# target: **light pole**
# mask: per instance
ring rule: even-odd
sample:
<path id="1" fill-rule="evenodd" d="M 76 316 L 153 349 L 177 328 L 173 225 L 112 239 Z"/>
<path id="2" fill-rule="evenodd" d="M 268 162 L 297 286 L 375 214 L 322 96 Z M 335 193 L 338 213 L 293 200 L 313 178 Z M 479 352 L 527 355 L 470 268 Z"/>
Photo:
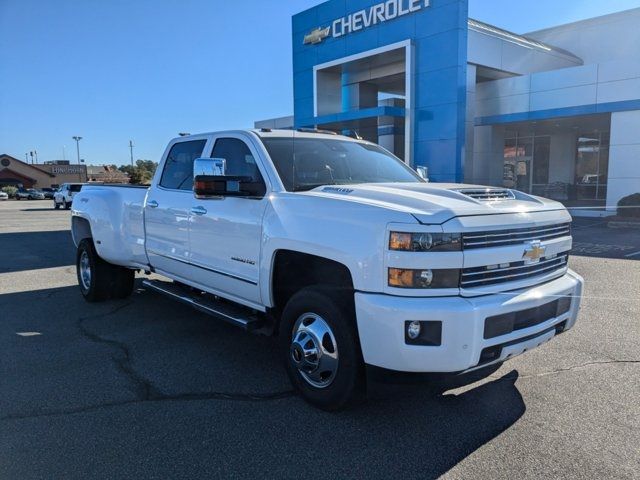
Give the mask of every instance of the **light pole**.
<path id="1" fill-rule="evenodd" d="M 82 181 L 82 175 L 81 170 L 80 163 L 79 142 L 84 137 L 78 136 L 73 136 L 72 139 L 76 141 L 77 151 L 77 161 L 79 169 L 79 180 Z"/>
<path id="2" fill-rule="evenodd" d="M 130 155 L 131 164 L 132 168 L 134 166 L 133 155 L 133 148 L 134 146 L 132 140 L 129 141 Z"/>

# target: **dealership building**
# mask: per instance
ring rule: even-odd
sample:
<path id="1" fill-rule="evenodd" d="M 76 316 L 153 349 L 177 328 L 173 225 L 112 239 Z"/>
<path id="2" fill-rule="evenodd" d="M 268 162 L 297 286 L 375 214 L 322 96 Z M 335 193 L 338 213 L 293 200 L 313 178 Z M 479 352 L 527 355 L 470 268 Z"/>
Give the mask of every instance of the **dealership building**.
<path id="1" fill-rule="evenodd" d="M 29 188 L 56 188 L 65 183 L 83 183 L 87 181 L 87 167 L 84 165 L 72 165 L 69 161 L 63 160 L 51 161 L 40 164 L 33 164 L 22 161 L 7 154 L 0 154 L 0 188 L 4 186 L 11 186 Z"/>
<path id="2" fill-rule="evenodd" d="M 585 214 L 597 215 L 613 211 L 620 198 L 640 191 L 640 8 L 523 34 L 518 34 L 468 18 L 468 0 L 331 0 L 292 17 L 294 93 L 294 116 L 256 122 L 256 128 L 316 128 L 356 134 L 386 147 L 415 168 L 426 167 L 431 181 L 475 183 L 509 187 L 559 200 Z M 514 16 L 518 8 L 514 1 Z"/>

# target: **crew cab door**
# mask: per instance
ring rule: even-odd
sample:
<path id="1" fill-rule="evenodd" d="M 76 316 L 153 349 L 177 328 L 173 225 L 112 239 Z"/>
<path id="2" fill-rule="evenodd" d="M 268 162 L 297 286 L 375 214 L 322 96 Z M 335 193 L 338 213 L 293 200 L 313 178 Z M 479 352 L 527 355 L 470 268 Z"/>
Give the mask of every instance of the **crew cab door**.
<path id="1" fill-rule="evenodd" d="M 189 223 L 193 198 L 193 161 L 201 156 L 208 142 L 206 137 L 190 137 L 185 141 L 176 140 L 169 144 L 165 158 L 161 164 L 147 195 L 145 206 L 145 230 L 147 254 L 151 265 L 161 273 L 166 273 L 188 279 L 190 273 L 189 256 Z"/>
<path id="2" fill-rule="evenodd" d="M 267 204 L 267 198 L 226 197 L 199 199 L 192 196 L 190 235 L 191 262 L 194 267 L 193 274 L 197 282 L 227 298 L 251 306 L 260 304 L 259 274 L 262 228 L 262 220 Z M 226 159 L 226 174 L 250 177 L 256 182 L 260 181 L 264 182 L 265 176 L 261 169 L 258 153 L 248 136 L 240 133 L 214 136 L 212 148 L 206 152 L 208 157 Z"/>

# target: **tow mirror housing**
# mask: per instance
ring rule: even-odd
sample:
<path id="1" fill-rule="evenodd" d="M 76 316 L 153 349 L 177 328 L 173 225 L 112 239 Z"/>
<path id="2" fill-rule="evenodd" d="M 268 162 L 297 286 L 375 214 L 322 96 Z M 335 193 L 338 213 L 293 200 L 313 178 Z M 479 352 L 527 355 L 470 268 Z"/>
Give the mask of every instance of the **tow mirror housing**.
<path id="1" fill-rule="evenodd" d="M 194 161 L 194 196 L 199 199 L 233 197 L 262 197 L 267 192 L 263 181 L 255 182 L 251 177 L 245 176 L 240 176 L 226 175 L 226 160 L 218 158 L 199 158 Z"/>

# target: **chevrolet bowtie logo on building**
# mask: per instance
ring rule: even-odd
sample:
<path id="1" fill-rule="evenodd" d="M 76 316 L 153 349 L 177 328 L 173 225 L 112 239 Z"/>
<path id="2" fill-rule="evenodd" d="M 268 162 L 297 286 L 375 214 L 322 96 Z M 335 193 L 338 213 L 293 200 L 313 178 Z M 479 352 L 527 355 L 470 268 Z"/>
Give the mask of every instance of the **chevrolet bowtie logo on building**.
<path id="1" fill-rule="evenodd" d="M 531 243 L 525 250 L 523 256 L 525 263 L 536 263 L 540 261 L 540 259 L 544 257 L 546 253 L 546 247 L 540 245 L 542 244 L 538 241 Z"/>
<path id="2" fill-rule="evenodd" d="M 331 27 L 321 28 L 319 27 L 314 30 L 308 34 L 304 36 L 304 40 L 303 45 L 311 44 L 317 44 L 321 42 L 330 35 Z"/>
<path id="3" fill-rule="evenodd" d="M 328 37 L 339 38 L 400 17 L 418 12 L 431 6 L 431 0 L 386 0 L 367 9 L 363 9 L 340 18 L 335 19 L 329 27 L 319 27 L 304 36 L 303 45 L 309 45 L 318 44 Z"/>

